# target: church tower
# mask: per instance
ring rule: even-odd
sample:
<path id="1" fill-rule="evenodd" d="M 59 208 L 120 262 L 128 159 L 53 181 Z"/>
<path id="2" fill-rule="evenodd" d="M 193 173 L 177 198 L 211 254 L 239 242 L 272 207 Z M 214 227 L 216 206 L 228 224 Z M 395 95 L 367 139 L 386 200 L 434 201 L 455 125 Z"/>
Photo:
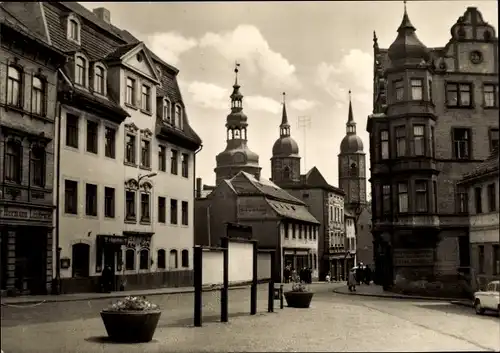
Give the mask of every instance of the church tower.
<path id="1" fill-rule="evenodd" d="M 243 112 L 243 108 L 242 104 L 243 96 L 240 91 L 240 86 L 238 83 L 238 68 L 240 64 L 236 63 L 235 71 L 235 82 L 231 96 L 231 111 L 227 118 L 225 126 L 227 130 L 227 142 L 226 149 L 216 156 L 216 167 L 214 170 L 216 174 L 216 186 L 225 179 L 230 179 L 241 171 L 251 174 L 260 180 L 259 156 L 248 148 L 247 143 L 247 117 Z"/>
<path id="2" fill-rule="evenodd" d="M 343 139 L 340 146 L 340 152 L 338 156 L 339 168 L 339 186 L 345 193 L 345 205 L 355 210 L 366 205 L 366 171 L 365 154 L 363 151 L 363 143 L 359 136 L 356 135 L 356 124 L 354 120 L 351 99 L 351 91 L 349 91 L 349 102 L 348 119 L 346 125 L 346 135 Z"/>
<path id="3" fill-rule="evenodd" d="M 282 114 L 282 120 L 279 127 L 280 135 L 278 139 L 273 145 L 271 163 L 271 179 L 277 186 L 300 181 L 300 162 L 299 149 L 297 144 L 290 134 L 290 125 L 288 121 L 286 109 L 285 93 L 283 93 Z"/>

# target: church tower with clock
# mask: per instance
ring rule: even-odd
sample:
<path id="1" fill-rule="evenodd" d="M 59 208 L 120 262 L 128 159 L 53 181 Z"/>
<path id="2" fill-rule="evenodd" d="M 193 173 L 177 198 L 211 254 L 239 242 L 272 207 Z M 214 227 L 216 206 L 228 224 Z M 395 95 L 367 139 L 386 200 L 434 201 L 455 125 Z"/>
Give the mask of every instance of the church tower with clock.
<path id="1" fill-rule="evenodd" d="M 366 171 L 365 154 L 363 150 L 363 143 L 359 136 L 356 135 L 356 124 L 354 120 L 351 99 L 351 91 L 349 91 L 349 102 L 348 119 L 346 125 L 346 135 L 341 142 L 340 148 L 340 152 L 338 156 L 339 186 L 345 193 L 345 205 L 353 210 L 366 206 Z"/>
<path id="2" fill-rule="evenodd" d="M 238 69 L 239 65 L 237 63 L 234 71 L 236 76 L 231 97 L 231 111 L 226 120 L 227 138 L 227 142 L 226 149 L 216 156 L 216 168 L 214 169 L 216 176 L 216 185 L 226 179 L 230 179 L 241 171 L 246 172 L 260 179 L 261 168 L 259 165 L 259 156 L 248 148 L 247 143 L 247 117 L 244 113 L 242 104 L 243 96 L 240 91 L 240 86 L 238 83 Z"/>

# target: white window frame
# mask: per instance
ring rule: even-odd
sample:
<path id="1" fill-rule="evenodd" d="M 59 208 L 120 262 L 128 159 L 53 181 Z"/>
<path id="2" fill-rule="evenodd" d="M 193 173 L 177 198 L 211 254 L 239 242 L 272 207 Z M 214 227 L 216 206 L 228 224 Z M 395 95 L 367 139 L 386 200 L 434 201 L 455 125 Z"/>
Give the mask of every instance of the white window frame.
<path id="1" fill-rule="evenodd" d="M 93 88 L 94 92 L 99 94 L 103 96 L 107 96 L 107 71 L 103 64 L 99 63 L 95 63 L 94 65 L 93 76 Z M 102 68 L 103 72 L 103 79 L 102 77 L 103 83 L 103 88 L 101 93 L 97 89 L 97 70 Z"/>
<path id="2" fill-rule="evenodd" d="M 183 109 L 181 105 L 177 103 L 178 104 L 175 104 L 174 108 L 173 125 L 177 128 L 181 130 L 183 130 Z M 177 119 L 177 107 L 179 110 L 179 119 Z"/>
<path id="3" fill-rule="evenodd" d="M 87 88 L 88 86 L 89 77 L 88 73 L 89 69 L 89 61 L 86 56 L 81 53 L 76 53 L 75 55 L 74 70 L 74 83 L 82 87 Z M 78 82 L 77 79 L 77 61 L 78 59 L 82 59 L 84 64 L 84 72 L 83 83 Z"/>
<path id="4" fill-rule="evenodd" d="M 164 97 L 163 100 L 163 110 L 162 114 L 163 118 L 164 121 L 170 124 L 172 124 L 172 105 L 170 99 L 166 97 Z"/>
<path id="5" fill-rule="evenodd" d="M 81 23 L 77 16 L 73 14 L 70 14 L 67 19 L 67 39 L 70 41 L 75 43 L 79 45 L 81 44 Z M 76 30 L 77 34 L 77 38 L 72 38 L 71 24 L 73 20 L 77 25 Z"/>

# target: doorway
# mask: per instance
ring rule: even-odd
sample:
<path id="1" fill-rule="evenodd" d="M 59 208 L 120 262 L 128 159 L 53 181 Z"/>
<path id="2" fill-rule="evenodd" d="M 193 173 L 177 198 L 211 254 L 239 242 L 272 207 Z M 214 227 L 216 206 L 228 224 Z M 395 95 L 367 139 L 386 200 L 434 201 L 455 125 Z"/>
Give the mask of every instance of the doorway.
<path id="1" fill-rule="evenodd" d="M 116 286 L 115 283 L 116 275 L 115 277 L 116 267 L 116 255 L 117 249 L 115 246 L 111 245 L 105 245 L 103 250 L 104 256 L 104 268 L 105 268 L 109 266 L 111 268 L 112 276 L 112 281 L 111 279 L 112 286 L 111 291 L 114 291 Z"/>
<path id="2" fill-rule="evenodd" d="M 15 251 L 16 255 L 15 282 L 16 288 L 22 293 L 37 295 L 46 294 L 47 288 L 46 260 L 47 256 L 47 237 L 48 233 L 45 228 L 33 227 L 19 227 L 16 231 L 16 244 Z"/>

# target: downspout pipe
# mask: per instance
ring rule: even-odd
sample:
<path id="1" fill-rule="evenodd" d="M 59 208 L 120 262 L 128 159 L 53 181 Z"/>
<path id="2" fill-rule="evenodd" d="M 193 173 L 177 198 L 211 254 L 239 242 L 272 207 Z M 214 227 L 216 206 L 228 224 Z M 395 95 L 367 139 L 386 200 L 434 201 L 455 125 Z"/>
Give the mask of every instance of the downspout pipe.
<path id="1" fill-rule="evenodd" d="M 196 228 L 195 226 L 196 222 L 196 208 L 195 204 L 196 200 L 196 171 L 196 155 L 203 149 L 203 145 L 201 143 L 199 147 L 194 153 L 193 160 L 193 201 L 192 205 L 193 219 L 193 246 L 196 241 L 196 237 L 194 233 Z"/>

